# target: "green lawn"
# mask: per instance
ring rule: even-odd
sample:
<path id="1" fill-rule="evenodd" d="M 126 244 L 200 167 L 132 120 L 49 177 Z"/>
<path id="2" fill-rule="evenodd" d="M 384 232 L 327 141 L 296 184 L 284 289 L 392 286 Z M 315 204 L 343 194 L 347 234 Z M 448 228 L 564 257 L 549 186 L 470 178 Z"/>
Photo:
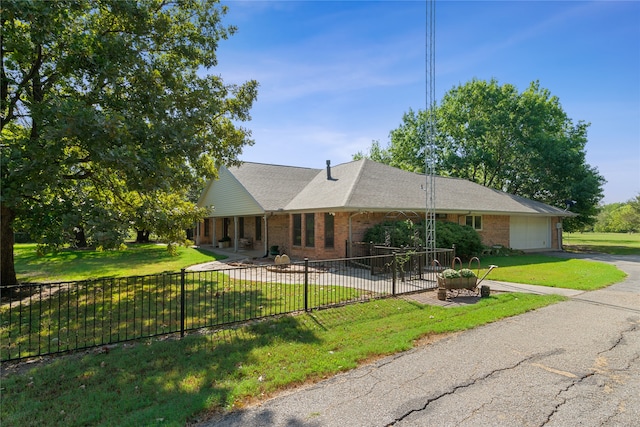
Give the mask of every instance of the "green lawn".
<path id="1" fill-rule="evenodd" d="M 24 365 L 22 370 L 14 372 L 11 364 L 3 365 L 1 418 L 4 425 L 35 426 L 49 425 L 80 426 L 144 425 L 183 426 L 208 413 L 242 407 L 245 402 L 266 397 L 279 390 L 310 381 L 316 381 L 353 368 L 363 361 L 409 349 L 422 337 L 464 330 L 561 301 L 562 297 L 518 294 L 502 294 L 483 299 L 472 305 L 454 308 L 429 306 L 402 299 L 389 299 L 273 319 L 234 329 L 222 330 L 209 335 L 194 333 L 181 340 L 167 339 L 132 342 L 107 349 L 99 349 L 55 358 L 49 362 Z"/>
<path id="2" fill-rule="evenodd" d="M 256 283 L 244 280 L 234 280 L 222 271 L 186 274 L 184 294 L 180 294 L 180 274 L 162 275 L 145 279 L 141 277 L 83 283 L 78 286 L 54 288 L 53 297 L 26 297 L 20 305 L 4 303 L 0 307 L 0 361 L 98 346 L 106 344 L 177 332 L 181 330 L 181 296 L 185 302 L 184 326 L 187 330 L 208 327 L 220 327 L 249 320 L 305 310 L 305 296 L 310 307 L 325 302 L 342 303 L 359 299 L 364 291 L 344 286 L 313 286 L 305 293 L 303 284 L 274 283 Z"/>
<path id="3" fill-rule="evenodd" d="M 121 277 L 169 272 L 175 272 L 192 265 L 226 258 L 207 251 L 191 248 L 179 247 L 178 256 L 171 256 L 164 245 L 146 244 L 132 244 L 124 251 L 65 250 L 41 256 L 37 256 L 35 244 L 17 244 L 14 248 L 16 272 L 20 281 L 39 282 L 66 281 L 102 277 Z M 606 264 L 574 259 L 570 260 L 555 257 L 532 254 L 506 257 L 482 257 L 483 268 L 493 263 L 501 268 L 493 270 L 487 278 L 495 280 L 588 290 L 595 289 L 615 283 L 623 279 L 626 275 L 614 267 Z M 630 252 L 637 250 L 640 254 L 640 238 L 614 234 L 620 246 L 624 243 L 620 236 L 626 236 L 631 243 L 624 248 Z M 583 239 L 591 245 L 596 241 L 593 237 L 589 240 Z M 580 236 L 594 236 L 586 233 Z M 617 241 L 610 237 L 609 241 Z"/>
<path id="4" fill-rule="evenodd" d="M 488 266 L 492 264 L 497 265 L 497 269 L 492 270 L 486 278 L 492 280 L 582 290 L 595 290 L 619 282 L 625 278 L 626 274 L 611 264 L 585 260 L 565 258 L 535 254 L 513 256 L 497 256 L 483 257 L 481 261 L 484 269 L 479 272 L 481 278 Z"/>
<path id="5" fill-rule="evenodd" d="M 619 255 L 640 255 L 640 233 L 565 233 L 563 235 L 563 243 L 566 250 L 574 252 L 598 252 Z"/>
<path id="6" fill-rule="evenodd" d="M 468 329 L 560 301 L 561 297 L 510 293 L 494 295 L 464 307 L 446 308 L 424 305 L 408 300 L 393 298 L 271 319 L 235 328 L 223 329 L 207 334 L 193 333 L 180 340 L 173 337 L 142 340 L 56 357 L 45 363 L 17 364 L 5 362 L 0 390 L 3 402 L 0 412 L 3 423 L 22 426 L 59 425 L 72 426 L 95 425 L 159 425 L 182 426 L 208 413 L 240 407 L 246 402 L 263 398 L 279 390 L 310 381 L 316 381 L 355 367 L 364 361 L 411 348 L 420 338 Z M 135 245 L 125 252 L 64 251 L 38 258 L 33 247 L 17 245 L 16 260 L 22 276 L 37 276 L 39 280 L 60 280 L 108 275 L 126 276 L 132 273 L 174 271 L 189 265 L 214 259 L 215 255 L 182 248 L 180 257 L 170 257 L 164 248 L 153 245 Z M 482 258 L 483 266 L 498 265 L 488 278 L 499 280 L 588 289 L 595 289 L 623 279 L 624 273 L 607 264 L 537 255 Z"/>
<path id="7" fill-rule="evenodd" d="M 146 244 L 129 244 L 125 251 L 115 250 L 102 251 L 65 249 L 40 256 L 37 253 L 35 244 L 16 244 L 14 248 L 15 268 L 19 282 L 48 282 L 81 280 L 102 277 L 121 277 L 137 275 L 147 275 L 168 272 L 176 272 L 183 268 L 193 265 L 226 258 L 207 251 L 193 248 L 179 247 L 177 256 L 173 256 L 166 250 L 166 245 Z"/>

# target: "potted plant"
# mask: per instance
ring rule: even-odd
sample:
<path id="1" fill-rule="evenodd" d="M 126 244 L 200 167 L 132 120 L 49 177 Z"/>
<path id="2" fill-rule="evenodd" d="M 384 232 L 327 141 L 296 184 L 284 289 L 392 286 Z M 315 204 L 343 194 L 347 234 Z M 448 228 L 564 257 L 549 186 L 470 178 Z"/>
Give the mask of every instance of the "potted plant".
<path id="1" fill-rule="evenodd" d="M 437 278 L 439 287 L 447 289 L 473 289 L 476 285 L 477 276 L 472 270 L 465 268 L 458 270 L 449 268 L 442 271 Z"/>
<path id="2" fill-rule="evenodd" d="M 476 287 L 477 276 L 472 270 L 467 268 L 464 268 L 460 270 L 460 275 L 463 280 L 463 284 L 464 288 L 468 289 L 472 289 Z"/>
<path id="3" fill-rule="evenodd" d="M 225 248 L 229 247 L 231 240 L 232 239 L 228 236 L 224 236 L 224 237 L 218 240 L 218 247 L 221 248 Z"/>

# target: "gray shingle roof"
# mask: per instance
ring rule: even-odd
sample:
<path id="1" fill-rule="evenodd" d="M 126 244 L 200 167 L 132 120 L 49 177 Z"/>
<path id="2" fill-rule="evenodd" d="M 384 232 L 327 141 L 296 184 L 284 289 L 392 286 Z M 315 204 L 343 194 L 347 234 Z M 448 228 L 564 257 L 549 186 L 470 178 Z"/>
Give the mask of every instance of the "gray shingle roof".
<path id="1" fill-rule="evenodd" d="M 254 198 L 262 207 L 266 211 L 276 211 L 285 207 L 318 173 L 318 169 L 245 162 L 239 167 L 232 167 L 228 169 L 234 176 Z"/>
<path id="2" fill-rule="evenodd" d="M 327 179 L 326 170 L 254 163 L 247 163 L 228 169 L 266 211 L 359 211 L 386 211 L 401 210 L 421 211 L 426 208 L 425 175 L 405 171 L 369 160 L 363 159 L 331 167 L 331 179 Z M 490 214 L 510 214 L 560 216 L 572 216 L 573 214 L 552 206 L 488 188 L 463 179 L 436 176 L 435 187 L 436 212 L 468 212 Z"/>

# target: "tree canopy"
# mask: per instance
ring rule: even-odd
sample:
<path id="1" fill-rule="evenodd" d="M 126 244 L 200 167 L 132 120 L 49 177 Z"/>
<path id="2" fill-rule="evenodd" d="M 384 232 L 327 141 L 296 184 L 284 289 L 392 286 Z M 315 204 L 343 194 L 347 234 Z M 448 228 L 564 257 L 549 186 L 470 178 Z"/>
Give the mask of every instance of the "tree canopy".
<path id="1" fill-rule="evenodd" d="M 577 217 L 566 220 L 565 225 L 566 230 L 577 229 L 594 223 L 598 204 L 602 197 L 602 186 L 606 180 L 585 161 L 588 123 L 580 121 L 574 123 L 566 114 L 557 98 L 534 81 L 522 94 L 511 84 L 500 85 L 496 80 L 486 81 L 474 79 L 447 92 L 439 105 L 435 107 L 436 129 L 435 141 L 436 151 L 435 167 L 438 174 L 468 179 L 482 185 L 566 209 L 568 200 Z M 416 172 L 425 172 L 425 139 L 426 112 L 409 110 L 398 129 L 390 131 L 389 147 L 381 148 L 379 143 L 374 141 L 368 154 L 358 153 L 355 157 L 369 156 L 374 160 Z"/>
<path id="2" fill-rule="evenodd" d="M 239 85 L 225 84 L 220 76 L 212 72 L 217 63 L 216 50 L 218 43 L 235 33 L 235 27 L 221 24 L 227 9 L 214 0 L 65 0 L 36 2 L 15 0 L 4 0 L 1 6 L 0 55 L 2 59 L 0 109 L 1 151 L 2 285 L 17 283 L 13 266 L 13 227 L 16 220 L 42 240 L 57 241 L 65 228 L 93 232 L 91 238 L 99 240 L 105 231 L 128 227 L 144 212 L 150 219 L 145 226 L 162 230 L 168 240 L 175 239 L 175 229 L 194 219 L 195 205 L 178 203 L 174 195 L 185 196 L 204 179 L 215 176 L 218 164 L 236 164 L 243 147 L 252 143 L 249 131 L 237 124 L 250 119 L 249 111 L 257 95 L 257 82 L 249 81 Z"/>
<path id="3" fill-rule="evenodd" d="M 593 227 L 593 231 L 600 232 L 640 232 L 640 193 L 635 198 L 630 200 L 625 203 L 613 203 L 602 206 L 597 217 L 597 221 Z"/>

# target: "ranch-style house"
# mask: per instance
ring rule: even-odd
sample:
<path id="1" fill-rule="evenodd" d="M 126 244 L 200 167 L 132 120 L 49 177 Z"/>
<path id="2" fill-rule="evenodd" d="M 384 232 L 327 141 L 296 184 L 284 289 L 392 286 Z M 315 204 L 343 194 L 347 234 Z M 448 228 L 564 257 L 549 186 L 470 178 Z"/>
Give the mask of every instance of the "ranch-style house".
<path id="1" fill-rule="evenodd" d="M 210 181 L 198 201 L 198 206 L 209 208 L 210 215 L 195 228 L 196 245 L 228 246 L 231 250 L 240 251 L 245 249 L 262 250 L 267 256 L 272 246 L 294 258 L 329 259 L 349 256 L 350 243 L 363 241 L 365 231 L 378 223 L 392 218 L 401 219 L 426 215 L 426 175 L 406 171 L 365 159 L 332 166 L 326 161 L 326 170 L 310 168 L 246 162 L 238 167 L 220 167 L 218 178 Z M 576 214 L 545 204 L 485 187 L 463 179 L 444 177 L 434 177 L 436 220 L 470 225 L 477 230 L 486 246 L 501 246 L 525 251 L 562 249 L 562 219 Z"/>

